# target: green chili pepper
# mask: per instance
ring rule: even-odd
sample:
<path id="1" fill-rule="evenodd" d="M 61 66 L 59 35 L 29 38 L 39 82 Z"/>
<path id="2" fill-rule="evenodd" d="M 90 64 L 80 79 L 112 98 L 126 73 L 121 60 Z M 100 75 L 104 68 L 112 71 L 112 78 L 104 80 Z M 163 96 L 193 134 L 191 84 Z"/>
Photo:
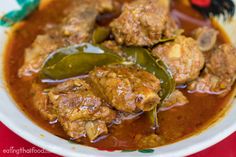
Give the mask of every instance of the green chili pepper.
<path id="1" fill-rule="evenodd" d="M 106 27 L 98 27 L 98 29 L 97 27 L 93 33 L 92 38 L 94 44 L 98 44 L 103 42 L 104 41 L 109 37 L 110 33 L 110 29 Z"/>
<path id="2" fill-rule="evenodd" d="M 123 60 L 123 58 L 110 52 L 109 51 L 109 50 L 98 46 L 85 43 L 86 44 L 83 44 L 77 45 L 62 49 L 60 49 L 50 55 L 47 59 L 41 71 L 41 78 L 59 79 L 63 79 L 85 74 L 92 70 L 94 67 L 99 66 L 115 63 L 121 63 Z"/>

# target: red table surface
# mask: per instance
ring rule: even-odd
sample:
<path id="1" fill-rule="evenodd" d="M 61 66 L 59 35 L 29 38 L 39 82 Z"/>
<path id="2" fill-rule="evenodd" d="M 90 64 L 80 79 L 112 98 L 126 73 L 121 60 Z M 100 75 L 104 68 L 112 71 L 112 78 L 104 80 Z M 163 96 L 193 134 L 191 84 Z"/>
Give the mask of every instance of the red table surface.
<path id="1" fill-rule="evenodd" d="M 28 149 L 32 149 L 36 151 L 33 152 L 40 152 L 42 149 L 26 141 L 14 133 L 5 126 L 0 122 L 0 150 L 0 157 L 13 157 L 17 156 L 26 157 L 33 157 L 31 156 L 38 157 L 59 157 L 59 156 L 52 153 L 47 152 L 45 153 L 22 153 L 22 154 L 15 152 L 13 152 L 13 148 L 15 150 L 23 149 L 28 152 Z M 236 157 L 236 133 L 234 133 L 234 134 L 227 138 L 221 142 L 207 149 L 196 154 L 189 156 L 192 157 Z"/>

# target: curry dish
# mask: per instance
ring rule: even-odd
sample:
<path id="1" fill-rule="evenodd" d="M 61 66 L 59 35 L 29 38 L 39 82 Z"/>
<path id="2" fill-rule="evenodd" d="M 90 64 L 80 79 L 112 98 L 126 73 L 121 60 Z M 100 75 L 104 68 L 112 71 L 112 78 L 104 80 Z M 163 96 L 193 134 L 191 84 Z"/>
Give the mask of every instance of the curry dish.
<path id="1" fill-rule="evenodd" d="M 236 49 L 229 42 L 224 34 L 214 22 L 203 17 L 189 6 L 177 0 L 173 1 L 161 0 L 137 0 L 133 1 L 109 0 L 64 0 L 59 2 L 52 0 L 47 6 L 41 7 L 25 20 L 15 26 L 6 49 L 5 62 L 5 78 L 11 94 L 22 110 L 38 125 L 55 135 L 73 142 L 105 150 L 131 150 L 151 148 L 169 144 L 181 140 L 197 133 L 211 124 L 227 106 L 227 102 L 232 95 L 233 86 L 236 78 Z"/>

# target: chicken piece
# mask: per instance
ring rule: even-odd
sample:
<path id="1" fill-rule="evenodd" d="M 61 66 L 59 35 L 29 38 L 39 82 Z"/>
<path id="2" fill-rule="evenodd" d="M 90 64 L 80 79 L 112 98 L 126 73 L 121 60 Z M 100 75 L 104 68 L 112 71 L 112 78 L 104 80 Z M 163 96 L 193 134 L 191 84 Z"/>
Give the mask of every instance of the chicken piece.
<path id="1" fill-rule="evenodd" d="M 44 91 L 42 86 L 38 84 L 34 83 L 33 84 L 31 90 L 32 90 L 31 92 L 33 96 L 33 104 L 35 109 L 41 114 L 44 119 L 51 121 L 55 121 L 57 119 L 57 115 L 55 109 L 54 111 L 52 103 L 50 103 L 47 93 L 45 92 Z"/>
<path id="2" fill-rule="evenodd" d="M 67 37 L 67 42 L 68 40 L 70 44 L 78 44 L 85 41 L 89 41 L 91 38 L 92 30 L 94 27 L 96 19 L 97 14 L 98 16 L 98 11 L 95 9 L 97 5 L 97 3 L 93 1 L 89 0 L 73 0 L 73 2 L 69 8 L 65 11 L 66 17 L 64 18 L 60 27 L 61 33 L 64 37 Z"/>
<path id="3" fill-rule="evenodd" d="M 231 88 L 235 81 L 236 77 L 236 48 L 229 44 L 225 44 L 221 45 L 210 53 L 210 55 L 209 59 L 207 59 L 206 67 L 200 77 L 196 80 L 192 82 L 188 85 L 189 90 L 198 92 L 202 93 L 206 93 L 217 94 L 223 96 L 228 93 L 231 89 Z"/>
<path id="4" fill-rule="evenodd" d="M 167 110 L 177 106 L 181 106 L 186 104 L 189 103 L 188 99 L 184 96 L 182 92 L 178 90 L 175 90 L 170 96 L 163 101 L 162 106 L 163 107 L 159 108 L 160 111 Z"/>
<path id="5" fill-rule="evenodd" d="M 201 27 L 193 31 L 193 38 L 198 41 L 197 42 L 198 46 L 201 51 L 208 51 L 212 49 L 215 45 L 217 40 L 218 31 L 214 30 L 216 29 L 205 27 Z"/>
<path id="6" fill-rule="evenodd" d="M 197 45 L 196 41 L 191 38 L 188 38 L 184 36 L 179 36 L 172 42 L 168 42 L 164 44 L 156 46 L 153 50 L 152 52 L 153 56 L 161 59 L 169 68 L 172 73 L 175 80 L 177 84 L 182 84 L 191 81 L 195 79 L 199 76 L 199 74 L 204 65 L 204 57 L 202 53 L 199 49 Z"/>
<path id="7" fill-rule="evenodd" d="M 90 78 L 93 83 L 97 88 L 104 96 L 107 101 L 114 107 L 118 110 L 131 113 L 132 112 L 141 111 L 139 110 L 145 111 L 149 111 L 153 109 L 160 101 L 160 99 L 157 93 L 159 92 L 160 88 L 160 81 L 153 75 L 143 70 L 132 67 L 118 66 L 107 66 L 105 67 L 99 67 L 90 72 Z"/>
<path id="8" fill-rule="evenodd" d="M 189 83 L 188 85 L 188 89 L 192 92 L 205 93 L 214 94 L 223 96 L 227 94 L 231 89 L 231 87 L 234 81 L 230 79 L 224 78 L 219 77 L 204 71 L 202 75 L 194 81 Z"/>
<path id="9" fill-rule="evenodd" d="M 99 136 L 99 134 L 94 135 L 93 136 L 91 132 L 87 133 L 86 130 L 89 130 L 89 126 L 93 127 L 97 126 L 97 119 L 101 121 L 105 124 L 111 123 L 114 118 L 116 117 L 116 113 L 108 107 L 103 105 L 101 99 L 94 95 L 92 91 L 90 86 L 84 81 L 79 79 L 74 80 L 70 80 L 58 85 L 49 92 L 49 97 L 53 105 L 54 110 L 56 110 L 58 115 L 58 119 L 69 136 L 75 139 L 85 136 L 89 133 L 90 140 L 93 140 Z M 100 133 L 107 133 L 107 128 L 103 126 L 98 128 L 105 130 L 100 130 Z M 90 123 L 96 123 L 92 125 Z"/>
<path id="10" fill-rule="evenodd" d="M 211 53 L 210 59 L 206 66 L 212 74 L 213 74 L 220 77 L 223 76 L 229 78 L 234 78 L 236 74 L 236 48 L 234 47 L 230 44 L 222 44 L 224 45 L 220 45 L 216 50 Z"/>
<path id="11" fill-rule="evenodd" d="M 98 14 L 97 10 L 95 9 L 97 4 L 96 2 L 88 0 L 73 0 L 71 6 L 66 10 L 65 17 L 62 21 L 62 23 L 55 26 L 51 25 L 46 27 L 48 27 L 44 35 L 38 35 L 33 43 L 30 47 L 26 49 L 25 54 L 25 60 L 23 65 L 20 69 L 18 73 L 20 77 L 26 76 L 30 76 L 34 73 L 39 72 L 45 60 L 50 53 L 59 48 L 66 46 L 70 44 L 78 44 L 82 42 L 88 42 L 91 38 L 91 33 L 95 23 L 97 14 Z"/>
<path id="12" fill-rule="evenodd" d="M 26 76 L 30 76 L 34 73 L 38 73 L 41 68 L 44 61 L 48 55 L 48 54 L 62 46 L 63 46 L 63 43 L 59 39 L 49 35 L 38 35 L 37 37 L 31 46 L 25 50 L 25 58 L 23 66 L 19 69 L 18 74 L 19 77 Z"/>
<path id="13" fill-rule="evenodd" d="M 111 28 L 116 40 L 119 44 L 132 45 L 143 46 L 147 46 L 152 45 L 158 42 L 165 28 L 168 17 L 169 11 L 169 0 L 138 0 L 124 5 L 121 15 L 110 24 Z"/>

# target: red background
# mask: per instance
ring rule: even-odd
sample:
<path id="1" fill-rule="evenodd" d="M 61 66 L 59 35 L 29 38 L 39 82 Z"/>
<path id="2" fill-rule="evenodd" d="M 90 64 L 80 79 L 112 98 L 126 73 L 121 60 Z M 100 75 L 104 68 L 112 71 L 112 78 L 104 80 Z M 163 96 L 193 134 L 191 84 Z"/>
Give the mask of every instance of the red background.
<path id="1" fill-rule="evenodd" d="M 0 147 L 0 157 L 14 157 L 17 155 L 15 154 L 3 154 L 3 149 L 9 149 L 10 147 L 19 148 L 24 147 L 25 149 L 35 147 L 33 148 L 39 149 L 41 148 L 39 148 L 26 141 L 17 135 L 15 134 L 0 122 L 0 140 L 1 138 Z M 223 141 L 219 143 L 214 146 L 207 149 L 196 154 L 189 156 L 192 157 L 236 157 L 236 133 L 235 133 Z M 33 157 L 31 156 L 38 157 L 60 157 L 57 155 L 55 155 L 51 153 L 46 153 L 48 154 L 21 154 L 17 156 L 28 157 Z"/>

